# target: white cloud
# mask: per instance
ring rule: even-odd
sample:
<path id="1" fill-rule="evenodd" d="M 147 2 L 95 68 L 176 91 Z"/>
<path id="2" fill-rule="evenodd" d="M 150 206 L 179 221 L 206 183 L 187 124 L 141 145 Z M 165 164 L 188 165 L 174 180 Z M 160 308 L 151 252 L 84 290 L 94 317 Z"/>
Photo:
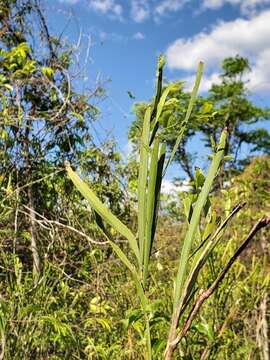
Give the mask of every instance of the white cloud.
<path id="1" fill-rule="evenodd" d="M 154 12 L 156 15 L 160 17 L 165 15 L 169 12 L 174 12 L 178 11 L 184 7 L 184 5 L 190 1 L 188 0 L 163 0 L 155 7 Z"/>
<path id="2" fill-rule="evenodd" d="M 127 158 L 132 155 L 134 151 L 134 147 L 132 142 L 129 140 L 125 145 L 123 151 L 124 149 L 123 154 L 123 155 L 126 159 Z"/>
<path id="3" fill-rule="evenodd" d="M 269 48 L 259 54 L 257 60 L 256 59 L 256 64 L 249 77 L 250 81 L 249 86 L 250 89 L 255 92 L 258 91 L 265 91 L 265 92 L 270 90 L 270 69 L 269 65 L 270 55 L 270 45 Z"/>
<path id="4" fill-rule="evenodd" d="M 102 14 L 108 14 L 118 17 L 116 18 L 121 18 L 121 17 L 123 10 L 122 6 L 114 0 L 90 0 L 89 3 L 89 7 L 97 12 L 101 13 Z"/>
<path id="5" fill-rule="evenodd" d="M 218 72 L 214 72 L 203 76 L 203 79 L 200 85 L 199 92 L 199 93 L 203 93 L 208 91 L 213 83 L 217 84 L 221 82 Z M 196 79 L 195 73 L 194 75 L 190 75 L 182 78 L 182 79 L 185 83 L 185 85 L 184 86 L 187 91 L 191 91 L 192 90 L 195 83 L 195 77 Z"/>
<path id="6" fill-rule="evenodd" d="M 100 37 L 101 42 L 109 41 L 116 42 L 123 42 L 128 40 L 128 37 L 122 34 L 114 32 L 106 32 L 102 30 L 99 30 L 98 33 L 99 39 Z"/>
<path id="7" fill-rule="evenodd" d="M 132 0 L 131 3 L 131 11 L 130 15 L 132 19 L 136 22 L 140 23 L 146 20 L 150 15 L 150 10 L 148 1 L 144 0 Z"/>
<path id="8" fill-rule="evenodd" d="M 180 184 L 176 184 L 171 181 L 172 180 L 164 179 L 162 182 L 161 191 L 163 194 L 170 195 L 174 195 L 177 193 L 182 192 L 186 192 L 190 190 L 190 188 L 189 181 L 187 180 L 184 181 Z"/>
<path id="9" fill-rule="evenodd" d="M 217 71 L 220 64 L 225 57 L 239 55 L 247 57 L 250 59 L 253 71 L 251 74 L 250 88 L 256 86 L 256 90 L 264 90 L 270 87 L 270 82 L 269 59 L 270 45 L 269 36 L 270 10 L 264 12 L 250 19 L 238 19 L 228 22 L 220 22 L 208 32 L 203 31 L 191 38 L 179 38 L 167 48 L 167 54 L 168 64 L 170 68 L 185 70 L 190 72 L 195 70 L 200 59 L 205 62 L 208 74 L 212 74 Z"/>
<path id="10" fill-rule="evenodd" d="M 226 0 L 204 0 L 203 3 L 203 7 L 205 8 L 214 9 L 218 9 L 220 8 L 225 4 Z"/>
<path id="11" fill-rule="evenodd" d="M 240 8 L 241 13 L 245 15 L 251 15 L 263 7 L 270 4 L 270 0 L 204 0 L 203 3 L 203 8 L 214 9 L 218 9 L 222 7 L 227 4 L 229 4 L 233 6 L 239 6 Z"/>
<path id="12" fill-rule="evenodd" d="M 144 34 L 140 32 L 136 32 L 133 36 L 133 39 L 137 40 L 141 40 L 145 39 L 145 35 Z"/>
<path id="13" fill-rule="evenodd" d="M 80 2 L 85 2 L 89 4 L 90 8 L 103 14 L 109 14 L 117 18 L 122 19 L 123 11 L 124 9 L 122 4 L 127 3 L 130 8 L 130 17 L 136 22 L 141 23 L 153 16 L 154 20 L 159 20 L 170 13 L 180 11 L 188 4 L 192 5 L 195 2 L 191 0 L 130 0 L 126 1 L 122 0 L 58 0 L 62 3 L 65 3 L 70 5 L 74 5 Z M 208 9 L 217 10 L 228 4 L 232 6 L 237 7 L 240 9 L 241 14 L 245 15 L 254 16 L 259 11 L 270 5 L 270 0 L 200 0 L 200 9 Z"/>

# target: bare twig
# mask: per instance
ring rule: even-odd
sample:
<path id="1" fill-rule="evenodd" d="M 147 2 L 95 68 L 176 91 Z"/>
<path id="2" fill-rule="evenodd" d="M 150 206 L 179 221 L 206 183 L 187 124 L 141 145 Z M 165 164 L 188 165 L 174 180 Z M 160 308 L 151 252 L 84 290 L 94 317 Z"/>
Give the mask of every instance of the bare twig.
<path id="1" fill-rule="evenodd" d="M 39 220 L 36 221 L 40 224 L 42 224 L 44 223 L 48 225 L 53 225 L 53 224 L 70 230 L 76 233 L 85 238 L 91 243 L 98 245 L 103 245 L 108 244 L 108 241 L 105 241 L 101 242 L 93 240 L 93 239 L 83 232 L 77 229 L 72 226 L 64 224 L 55 220 L 50 220 L 46 218 L 42 215 L 35 211 L 35 214 L 41 218 L 43 219 L 43 221 Z M 28 206 L 24 205 L 24 207 L 28 210 L 29 210 Z"/>
<path id="2" fill-rule="evenodd" d="M 59 110 L 58 110 L 56 114 L 51 117 L 50 120 L 52 122 L 59 117 L 65 108 L 69 101 L 70 96 L 71 92 L 71 83 L 69 73 L 64 68 L 59 65 L 57 67 L 60 69 L 65 76 L 67 81 L 67 93 L 66 97 L 63 97 L 62 93 L 61 95 L 63 103 Z M 57 91 L 61 93 L 61 91 L 52 83 L 54 82 L 49 81 L 51 86 L 55 88 Z M 64 120 L 66 121 L 61 121 L 61 124 L 63 124 L 69 120 Z"/>
<path id="3" fill-rule="evenodd" d="M 46 21 L 43 13 L 40 6 L 39 2 L 36 0 L 35 3 L 35 7 L 42 27 L 46 38 L 48 47 L 50 52 L 51 59 L 56 59 L 56 55 L 53 49 L 51 38 Z"/>

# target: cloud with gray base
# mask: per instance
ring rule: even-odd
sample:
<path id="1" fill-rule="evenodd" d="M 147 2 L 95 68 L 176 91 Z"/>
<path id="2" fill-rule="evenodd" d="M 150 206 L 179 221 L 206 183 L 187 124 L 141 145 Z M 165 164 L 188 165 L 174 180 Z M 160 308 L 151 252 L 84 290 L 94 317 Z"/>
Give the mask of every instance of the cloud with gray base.
<path id="1" fill-rule="evenodd" d="M 218 70 L 223 59 L 231 56 L 240 55 L 249 58 L 252 66 L 252 71 L 249 75 L 249 87 L 254 91 L 263 91 L 270 90 L 270 69 L 269 65 L 270 55 L 269 27 L 270 19 L 270 10 L 261 13 L 249 19 L 237 18 L 236 20 L 225 22 L 220 22 L 213 26 L 210 31 L 203 31 L 190 38 L 180 38 L 174 41 L 168 48 L 166 52 L 168 65 L 172 69 L 178 69 L 188 72 L 187 78 L 191 78 L 191 73 L 195 70 L 200 59 L 205 62 L 206 69 L 208 76 L 204 81 L 211 86 L 211 77 L 215 81 Z"/>

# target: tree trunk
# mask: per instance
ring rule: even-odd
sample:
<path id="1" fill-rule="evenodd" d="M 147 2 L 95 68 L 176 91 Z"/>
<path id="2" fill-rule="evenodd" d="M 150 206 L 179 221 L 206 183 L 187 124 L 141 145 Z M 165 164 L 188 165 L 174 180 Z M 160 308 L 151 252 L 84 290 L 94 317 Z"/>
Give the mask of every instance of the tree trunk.
<path id="1" fill-rule="evenodd" d="M 36 217 L 34 204 L 34 200 L 33 187 L 31 183 L 32 179 L 31 172 L 31 164 L 29 146 L 29 141 L 30 141 L 29 137 L 31 124 L 27 121 L 26 125 L 24 141 L 24 151 L 26 179 L 28 185 L 27 189 L 29 213 L 29 229 L 31 240 L 31 249 L 33 260 L 33 275 L 36 283 L 38 279 L 41 269 L 40 261 L 40 257 L 38 251 L 37 238 L 36 221 Z"/>
<path id="2" fill-rule="evenodd" d="M 34 205 L 32 187 L 30 184 L 28 188 L 29 208 L 30 224 L 29 229 L 31 236 L 31 248 L 33 259 L 33 271 L 34 277 L 38 277 L 40 273 L 41 270 L 39 253 L 38 252 L 37 240 L 36 221 L 36 215 L 34 209 Z"/>
<path id="3" fill-rule="evenodd" d="M 260 359 L 263 360 L 268 360 L 270 359 L 269 338 L 269 333 L 267 317 L 267 293 L 266 293 L 263 298 L 260 305 L 259 310 L 259 314 L 257 322 L 256 340 L 260 353 Z"/>

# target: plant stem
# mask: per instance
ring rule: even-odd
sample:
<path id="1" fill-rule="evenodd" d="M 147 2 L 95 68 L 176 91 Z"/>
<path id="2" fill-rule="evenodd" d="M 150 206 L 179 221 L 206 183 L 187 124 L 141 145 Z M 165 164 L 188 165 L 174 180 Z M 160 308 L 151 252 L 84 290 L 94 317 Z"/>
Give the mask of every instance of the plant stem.
<path id="1" fill-rule="evenodd" d="M 184 324 L 181 330 L 175 339 L 168 344 L 165 355 L 165 360 L 172 360 L 173 353 L 179 343 L 183 338 L 186 334 L 204 302 L 210 297 L 219 286 L 235 261 L 246 248 L 251 240 L 252 240 L 259 230 L 269 225 L 270 223 L 270 217 L 263 217 L 253 226 L 250 232 L 247 237 L 244 241 L 232 256 L 226 265 L 211 286 L 206 290 L 202 291 L 192 307 Z"/>
<path id="2" fill-rule="evenodd" d="M 147 349 L 147 355 L 146 359 L 148 360 L 152 360 L 152 355 L 151 340 L 150 323 L 148 318 L 147 317 L 146 328 L 146 333 Z"/>

